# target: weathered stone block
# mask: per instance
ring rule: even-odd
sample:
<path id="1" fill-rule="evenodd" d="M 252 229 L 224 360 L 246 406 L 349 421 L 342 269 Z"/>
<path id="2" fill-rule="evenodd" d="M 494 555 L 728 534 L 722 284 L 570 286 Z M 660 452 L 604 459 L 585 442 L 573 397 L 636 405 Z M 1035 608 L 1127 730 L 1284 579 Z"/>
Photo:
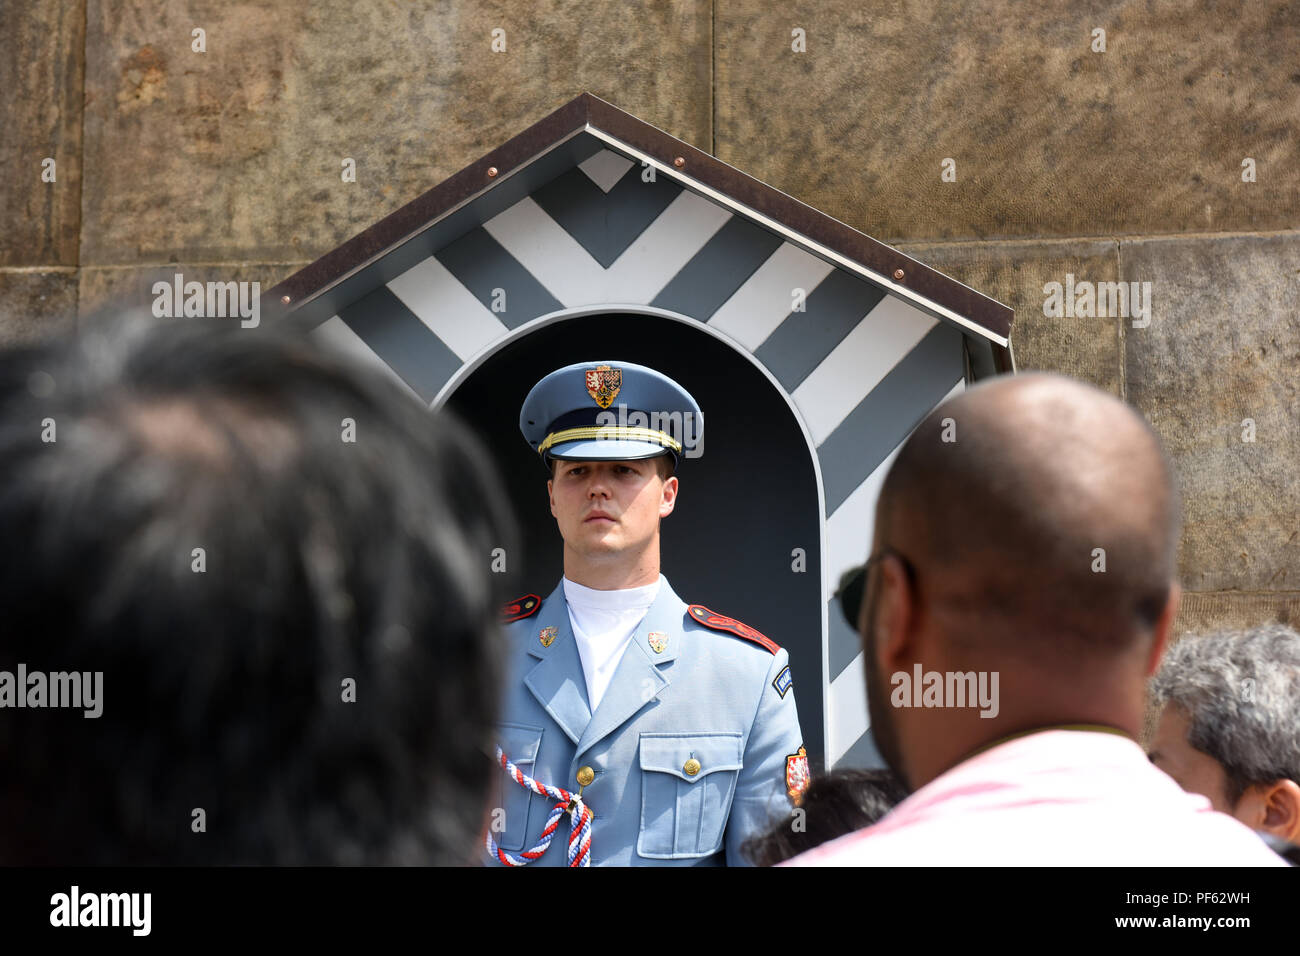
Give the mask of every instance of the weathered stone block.
<path id="1" fill-rule="evenodd" d="M 882 240 L 1102 235 L 1295 228 L 1300 220 L 1300 138 L 1294 134 L 1300 110 L 1300 22 L 1293 0 L 1213 0 L 1195 4 L 1126 0 L 1104 3 L 867 4 L 846 0 L 777 6 L 758 0 L 717 5 L 717 136 L 719 157 Z M 955 182 L 941 181 L 943 159 L 955 160 Z M 1242 182 L 1244 158 L 1254 159 L 1256 182 Z M 806 52 L 793 52 L 795 29 L 806 32 Z M 1092 52 L 1097 28 L 1105 30 L 1106 52 Z"/>
<path id="2" fill-rule="evenodd" d="M 241 291 L 249 302 L 254 291 L 251 282 L 259 283 L 258 291 L 265 293 L 274 285 L 306 264 L 302 262 L 290 263 L 245 263 L 188 265 L 175 263 L 156 266 L 126 267 L 88 267 L 80 270 L 80 296 L 79 321 L 83 326 L 105 310 L 143 309 L 152 312 L 154 303 L 167 293 L 160 289 L 155 293 L 155 283 L 165 283 L 170 291 L 177 285 L 176 275 L 180 275 L 181 303 L 184 307 L 186 282 L 250 283 Z M 173 290 L 166 304 L 176 318 L 175 295 Z M 262 319 L 259 306 L 258 323 Z"/>
<path id="3" fill-rule="evenodd" d="M 78 259 L 81 191 L 84 0 L 37 0 L 25 3 L 5 4 L 0 14 L 0 88 L 3 92 L 5 116 L 0 134 L 0 205 L 4 228 L 0 230 L 0 266 L 76 266 Z"/>
<path id="4" fill-rule="evenodd" d="M 1300 590 L 1271 592 L 1185 592 L 1173 630 L 1174 638 L 1180 638 L 1187 634 L 1198 634 L 1227 630 L 1243 630 L 1272 622 L 1281 623 L 1300 631 Z"/>
<path id="5" fill-rule="evenodd" d="M 297 0 L 265 5 L 107 0 L 89 6 L 86 76 L 86 192 L 82 263 L 96 265 L 165 261 L 312 260 L 402 205 L 586 89 L 700 145 L 710 145 L 710 5 L 701 1 L 633 13 L 618 5 L 575 5 L 556 0 L 525 9 L 513 4 L 453 2 L 384 4 Z M 205 30 L 206 53 L 192 50 L 194 29 Z M 496 29 L 504 30 L 504 51 L 492 51 Z M 348 159 L 355 163 L 355 182 L 343 181 Z"/>
<path id="6" fill-rule="evenodd" d="M 0 270 L 0 348 L 24 345 L 74 330 L 77 310 L 78 279 L 73 269 L 43 272 Z"/>
<path id="7" fill-rule="evenodd" d="M 1120 319 L 1112 315 L 1073 315 L 1050 315 L 1044 286 L 1052 282 L 1062 285 L 1062 298 L 1069 282 L 1104 283 L 1119 279 L 1115 242 L 1081 241 L 1068 243 L 900 243 L 897 248 L 916 259 L 1013 308 L 1016 312 L 1011 338 L 1018 370 L 1056 371 L 1089 382 L 1116 395 L 1121 395 Z"/>
<path id="8" fill-rule="evenodd" d="M 1154 305 L 1150 327 L 1125 330 L 1127 395 L 1161 433 L 1178 473 L 1183 496 L 1184 526 L 1180 562 L 1184 585 L 1193 591 L 1240 590 L 1284 591 L 1300 588 L 1300 236 L 1142 240 L 1120 244 L 1121 278 L 1152 282 Z"/>

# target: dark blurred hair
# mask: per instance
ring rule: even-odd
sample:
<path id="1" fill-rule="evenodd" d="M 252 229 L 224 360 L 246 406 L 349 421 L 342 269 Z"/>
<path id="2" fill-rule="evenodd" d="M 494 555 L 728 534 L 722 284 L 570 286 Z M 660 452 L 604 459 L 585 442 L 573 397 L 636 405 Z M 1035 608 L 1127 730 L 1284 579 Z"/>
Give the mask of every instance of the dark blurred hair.
<path id="1" fill-rule="evenodd" d="M 165 321 L 104 316 L 74 340 L 0 354 L 0 669 L 103 671 L 103 716 L 87 720 L 80 710 L 5 709 L 0 720 L 0 863 L 461 863 L 475 859 L 492 769 L 487 754 L 499 697 L 498 583 L 488 571 L 492 548 L 513 546 L 503 493 L 476 442 L 444 413 L 432 414 L 396 384 L 322 349 L 303 333 L 200 319 Z M 355 681 L 355 702 L 343 701 L 344 680 Z M 197 807 L 206 815 L 206 832 L 194 832 Z"/>
<path id="2" fill-rule="evenodd" d="M 745 843 L 743 851 L 757 866 L 773 866 L 824 843 L 873 824 L 907 796 L 906 789 L 894 774 L 885 769 L 866 770 L 844 769 L 813 777 L 805 793 L 800 807 L 789 816 L 776 822 L 767 833 L 752 838 Z"/>

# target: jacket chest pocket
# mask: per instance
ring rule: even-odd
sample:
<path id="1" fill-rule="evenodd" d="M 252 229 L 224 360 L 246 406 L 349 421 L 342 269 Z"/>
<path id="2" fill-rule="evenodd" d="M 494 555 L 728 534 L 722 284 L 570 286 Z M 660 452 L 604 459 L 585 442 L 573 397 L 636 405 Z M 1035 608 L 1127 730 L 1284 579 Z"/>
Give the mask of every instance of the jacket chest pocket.
<path id="1" fill-rule="evenodd" d="M 542 800 L 517 782 L 503 770 L 498 770 L 501 797 L 496 806 L 503 814 L 493 813 L 490 822 L 496 842 L 502 850 L 517 851 L 524 849 L 528 830 L 528 818 L 532 800 Z M 542 729 L 519 724 L 503 724 L 498 727 L 499 745 L 506 756 L 523 773 L 531 777 L 535 777 L 535 766 L 543 733 Z"/>
<path id="2" fill-rule="evenodd" d="M 642 733 L 639 743 L 642 790 L 641 816 L 637 852 L 642 857 L 658 859 L 678 859 L 707 856 L 720 850 L 739 771 L 742 766 L 742 741 L 740 733 L 664 734 Z"/>

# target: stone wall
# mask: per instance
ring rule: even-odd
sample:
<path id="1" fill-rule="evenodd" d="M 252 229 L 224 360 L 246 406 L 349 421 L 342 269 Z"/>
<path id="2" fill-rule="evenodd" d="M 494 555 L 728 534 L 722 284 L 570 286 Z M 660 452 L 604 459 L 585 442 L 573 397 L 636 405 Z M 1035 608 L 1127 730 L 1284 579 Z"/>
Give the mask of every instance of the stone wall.
<path id="1" fill-rule="evenodd" d="M 114 301 L 148 303 L 152 281 L 181 270 L 188 278 L 256 279 L 269 287 L 585 89 L 1016 308 L 1014 346 L 1021 369 L 1055 369 L 1089 380 L 1135 404 L 1163 434 L 1179 471 L 1187 513 L 1180 568 L 1187 590 L 1180 630 L 1300 618 L 1300 20 L 1293 0 L 1110 0 L 946 4 L 845 0 L 772 4 L 757 0 L 657 3 L 282 0 L 231 4 L 199 0 L 34 0 L 6 8 L 0 55 L 7 114 L 0 143 L 0 344 L 33 339 Z M 1045 284 L 1150 282 L 1150 321 L 1115 315 L 1049 315 Z M 343 159 L 356 161 L 356 182 L 341 180 Z M 505 51 L 492 51 L 494 29 L 504 29 Z M 206 52 L 194 51 L 194 30 L 203 29 Z"/>

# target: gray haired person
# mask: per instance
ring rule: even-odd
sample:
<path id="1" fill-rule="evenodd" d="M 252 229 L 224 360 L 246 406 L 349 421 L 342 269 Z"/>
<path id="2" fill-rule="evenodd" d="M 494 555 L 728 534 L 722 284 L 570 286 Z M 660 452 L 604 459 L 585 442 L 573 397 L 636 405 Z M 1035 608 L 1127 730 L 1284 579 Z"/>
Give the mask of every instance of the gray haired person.
<path id="1" fill-rule="evenodd" d="M 1188 791 L 1207 796 L 1214 807 L 1258 831 L 1293 844 L 1300 843 L 1300 633 L 1282 624 L 1268 624 L 1242 632 L 1223 632 L 1184 638 L 1168 651 L 1150 685 L 1153 704 L 1160 709 L 1158 724 L 1151 741 L 1150 759 Z"/>

